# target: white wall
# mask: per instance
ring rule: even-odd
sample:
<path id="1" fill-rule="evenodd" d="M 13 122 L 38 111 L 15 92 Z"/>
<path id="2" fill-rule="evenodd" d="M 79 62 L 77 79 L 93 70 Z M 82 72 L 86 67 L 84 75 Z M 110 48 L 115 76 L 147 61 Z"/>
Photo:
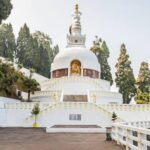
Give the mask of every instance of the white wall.
<path id="1" fill-rule="evenodd" d="M 0 109 L 0 126 L 5 127 L 9 127 L 16 126 L 14 127 L 20 126 L 18 127 L 22 126 L 23 122 L 24 119 L 28 117 L 31 113 L 31 110 L 29 109 Z"/>
<path id="2" fill-rule="evenodd" d="M 38 118 L 38 126 L 41 127 L 47 127 L 55 125 L 79 125 L 98 125 L 103 127 L 110 126 L 111 122 L 111 117 L 106 114 L 108 113 L 104 113 L 101 111 L 99 111 L 95 108 L 97 107 L 90 107 L 89 109 L 90 104 L 84 108 L 84 105 L 78 106 L 82 108 L 79 108 L 75 105 L 71 106 L 71 108 L 66 108 L 66 106 L 64 104 L 62 109 L 62 107 L 59 107 L 59 104 L 57 105 L 54 104 L 53 107 L 54 105 L 53 109 L 45 109 L 47 110 L 43 113 L 41 112 Z M 19 108 L 17 109 L 0 109 L 0 126 L 4 126 L 7 127 L 11 126 L 22 127 L 20 126 L 28 127 L 32 127 L 32 125 L 34 122 L 34 117 L 30 117 L 31 115 L 31 109 L 23 109 Z M 69 120 L 69 114 L 81 114 L 81 121 L 75 121 Z M 48 107 L 51 108 L 51 107 L 52 106 Z"/>
<path id="3" fill-rule="evenodd" d="M 111 122 L 111 118 L 110 118 L 106 115 L 97 111 L 93 110 L 85 110 L 67 109 L 58 109 L 45 113 L 47 114 L 40 115 L 37 122 L 39 127 L 49 127 L 55 125 L 98 125 L 102 127 L 105 127 L 110 126 Z M 81 114 L 81 121 L 75 121 L 69 120 L 69 114 Z M 30 126 L 32 122 L 32 121 L 30 122 L 29 122 L 25 125 Z"/>

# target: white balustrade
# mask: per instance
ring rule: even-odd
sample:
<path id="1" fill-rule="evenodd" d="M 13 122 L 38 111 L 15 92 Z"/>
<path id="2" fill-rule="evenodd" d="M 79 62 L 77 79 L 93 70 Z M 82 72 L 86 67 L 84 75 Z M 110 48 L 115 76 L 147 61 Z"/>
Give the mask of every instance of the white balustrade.
<path id="1" fill-rule="evenodd" d="M 118 144 L 124 145 L 126 148 L 126 150 L 149 150 L 150 148 L 150 130 L 146 128 L 149 127 L 150 127 L 150 121 L 148 122 L 134 122 L 120 123 L 114 123 L 112 126 L 112 137 L 117 143 Z"/>
<path id="2" fill-rule="evenodd" d="M 4 108 L 2 109 L 32 109 L 34 106 L 36 102 L 31 102 L 29 103 L 25 102 L 21 102 L 19 103 L 6 103 L 4 104 Z M 39 103 L 40 108 L 42 109 L 50 105 L 55 104 L 51 102 L 52 103 Z"/>
<path id="3" fill-rule="evenodd" d="M 90 91 L 90 98 L 92 99 L 94 98 L 92 98 L 94 94 L 96 97 L 107 97 L 108 99 L 108 97 L 120 99 L 122 98 L 122 95 L 118 93 L 112 92 L 103 91 L 97 90 L 99 91 Z"/>
<path id="4" fill-rule="evenodd" d="M 150 109 L 150 104 L 137 104 L 133 105 L 125 104 L 100 104 L 100 107 L 101 105 L 104 109 L 114 111 L 149 111 Z"/>
<path id="5" fill-rule="evenodd" d="M 60 101 L 61 96 L 62 92 L 63 91 L 36 91 L 35 93 L 31 95 L 31 99 L 35 101 L 35 100 L 39 101 L 42 100 L 42 97 L 49 97 L 49 100 L 52 101 L 58 101 L 56 102 Z"/>
<path id="6" fill-rule="evenodd" d="M 65 77 L 50 79 L 50 80 L 43 83 L 42 86 L 44 90 L 47 89 L 51 90 L 55 88 L 54 87 L 59 83 L 59 86 L 61 86 L 65 84 L 67 82 L 71 83 L 72 82 L 83 82 L 87 83 L 88 81 L 88 83 L 93 85 L 94 84 L 96 89 L 100 89 L 101 86 L 102 89 L 109 90 L 110 87 L 109 82 L 104 80 L 91 78 L 89 77 L 77 77 L 71 76 L 69 77 Z"/>

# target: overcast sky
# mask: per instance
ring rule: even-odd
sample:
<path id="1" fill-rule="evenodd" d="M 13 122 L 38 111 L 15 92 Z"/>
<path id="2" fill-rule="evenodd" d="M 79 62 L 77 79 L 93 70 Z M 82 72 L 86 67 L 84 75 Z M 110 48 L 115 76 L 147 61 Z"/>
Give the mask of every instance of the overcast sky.
<path id="1" fill-rule="evenodd" d="M 139 67 L 142 61 L 150 62 L 150 0 L 78 0 L 79 6 L 79 8 L 82 13 L 81 24 L 82 22 L 82 30 L 83 34 L 86 34 L 86 44 L 89 49 L 96 34 L 104 40 L 105 40 L 110 50 L 110 55 L 109 62 L 111 66 L 113 74 L 115 70 L 114 66 L 118 57 L 121 43 L 125 43 L 128 53 L 132 62 L 132 66 L 134 70 L 135 75 L 139 74 L 138 73 Z M 13 9 L 11 14 L 9 18 L 4 22 L 11 22 L 16 36 L 20 27 L 26 22 L 32 32 L 39 30 L 49 35 L 52 39 L 54 44 L 58 44 L 60 46 L 60 50 L 64 50 L 66 45 L 66 34 L 68 33 L 68 29 L 70 25 L 72 20 L 71 13 L 73 12 L 74 6 L 77 0 L 12 0 L 13 5 Z"/>

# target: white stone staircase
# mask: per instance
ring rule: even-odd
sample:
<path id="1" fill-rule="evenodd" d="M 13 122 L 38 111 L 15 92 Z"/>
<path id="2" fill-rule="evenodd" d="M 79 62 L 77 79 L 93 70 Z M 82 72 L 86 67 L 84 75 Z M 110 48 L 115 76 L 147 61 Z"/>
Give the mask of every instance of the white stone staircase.
<path id="1" fill-rule="evenodd" d="M 97 105 L 93 103 L 79 102 L 60 102 L 56 103 L 53 103 L 48 105 L 41 110 L 39 114 L 37 119 L 43 116 L 44 114 L 46 118 L 46 114 L 54 110 L 61 109 L 79 109 L 94 110 L 103 114 L 111 120 L 112 114 L 113 113 L 105 109 L 100 105 Z M 30 116 L 26 118 L 23 122 L 23 126 L 26 126 L 26 124 L 31 123 L 33 123 L 34 119 L 34 115 L 30 115 Z M 117 120 L 118 121 L 122 121 L 124 120 L 118 117 Z"/>

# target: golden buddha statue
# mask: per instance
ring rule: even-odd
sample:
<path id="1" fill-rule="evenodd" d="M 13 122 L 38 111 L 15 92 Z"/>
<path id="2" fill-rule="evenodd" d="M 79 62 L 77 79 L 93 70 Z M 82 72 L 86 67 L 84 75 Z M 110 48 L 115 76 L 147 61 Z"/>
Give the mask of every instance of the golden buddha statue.
<path id="1" fill-rule="evenodd" d="M 71 67 L 71 74 L 74 75 L 72 74 L 77 75 L 81 75 L 81 64 L 78 60 L 74 60 L 73 62 L 72 60 Z"/>

